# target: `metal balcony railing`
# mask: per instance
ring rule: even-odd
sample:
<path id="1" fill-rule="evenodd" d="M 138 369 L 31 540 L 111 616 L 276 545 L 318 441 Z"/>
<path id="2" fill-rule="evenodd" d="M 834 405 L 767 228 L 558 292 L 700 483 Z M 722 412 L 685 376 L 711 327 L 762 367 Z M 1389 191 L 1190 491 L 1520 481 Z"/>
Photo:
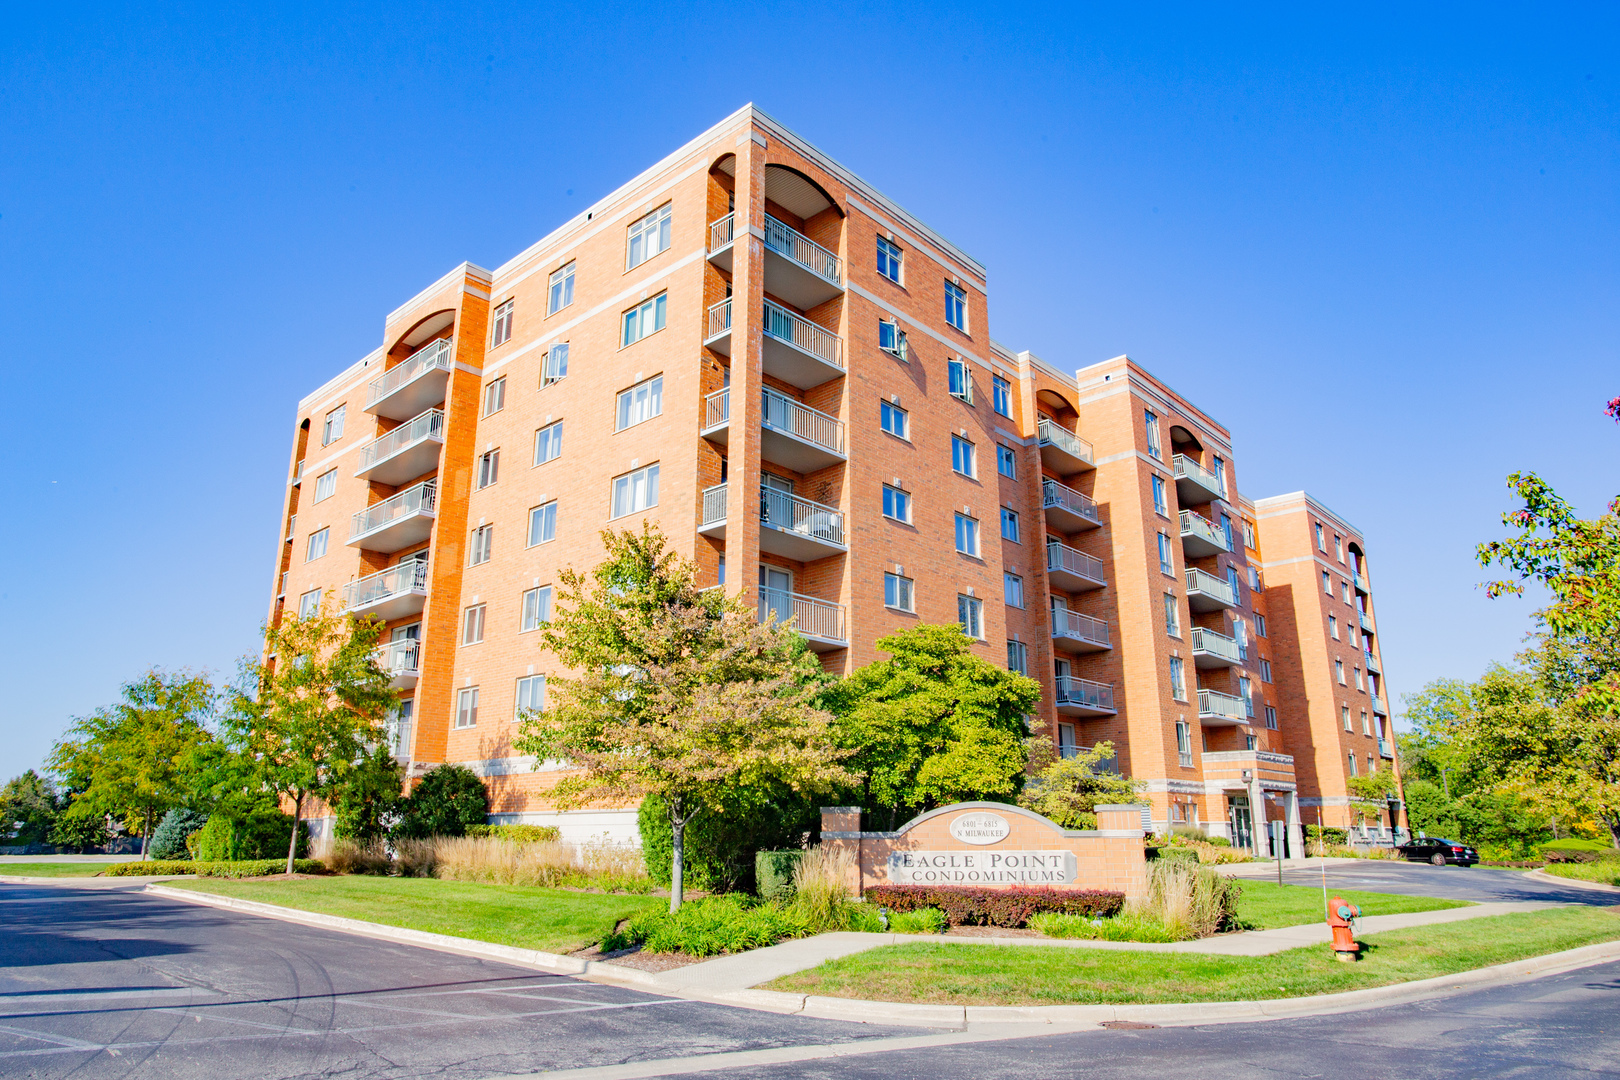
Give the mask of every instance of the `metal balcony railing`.
<path id="1" fill-rule="evenodd" d="M 429 409 L 362 447 L 360 455 L 360 471 L 365 471 L 419 442 L 430 439 L 443 439 L 445 414 L 440 409 Z"/>
<path id="2" fill-rule="evenodd" d="M 774 338 L 788 343 L 842 370 L 841 342 L 836 334 L 769 300 L 764 300 L 763 332 Z"/>
<path id="3" fill-rule="evenodd" d="M 729 386 L 705 396 L 704 403 L 704 418 L 702 428 L 707 430 L 729 422 Z"/>
<path id="4" fill-rule="evenodd" d="M 1054 608 L 1052 613 L 1053 621 L 1053 637 L 1072 638 L 1089 643 L 1106 646 L 1111 644 L 1108 624 L 1103 620 L 1061 608 Z"/>
<path id="5" fill-rule="evenodd" d="M 835 509 L 762 484 L 760 491 L 760 519 L 762 524 L 841 546 L 845 544 L 843 515 Z"/>
<path id="6" fill-rule="evenodd" d="M 1374 628 L 1371 620 L 1368 614 L 1364 611 L 1358 611 L 1358 620 L 1361 630 L 1368 633 L 1374 632 Z"/>
<path id="7" fill-rule="evenodd" d="M 1394 756 L 1394 750 L 1392 745 L 1388 740 L 1382 739 L 1378 739 L 1378 749 L 1380 757 L 1392 759 Z"/>
<path id="8" fill-rule="evenodd" d="M 386 722 L 385 737 L 391 754 L 403 764 L 408 760 L 411 748 L 412 719 L 396 717 Z"/>
<path id="9" fill-rule="evenodd" d="M 703 493 L 702 525 L 707 526 L 727 521 L 727 484 L 719 484 L 705 489 Z"/>
<path id="10" fill-rule="evenodd" d="M 708 250 L 711 254 L 728 246 L 734 241 L 735 214 L 728 214 L 711 224 L 709 231 Z"/>
<path id="11" fill-rule="evenodd" d="M 1183 538 L 1196 537 L 1223 551 L 1230 551 L 1224 532 L 1212 522 L 1192 510 L 1180 510 L 1180 533 Z"/>
<path id="12" fill-rule="evenodd" d="M 1369 583 L 1366 577 L 1359 572 L 1353 574 L 1355 589 L 1360 592 L 1366 594 L 1370 593 Z"/>
<path id="13" fill-rule="evenodd" d="M 766 247 L 788 258 L 828 281 L 841 285 L 840 259 L 836 254 L 816 243 L 783 222 L 767 214 L 765 218 L 764 241 Z"/>
<path id="14" fill-rule="evenodd" d="M 1223 658 L 1233 663 L 1239 663 L 1243 660 L 1242 651 L 1234 638 L 1206 628 L 1194 627 L 1192 631 L 1192 648 L 1195 653 L 1202 652 Z"/>
<path id="15" fill-rule="evenodd" d="M 412 559 L 347 583 L 344 587 L 343 609 L 349 610 L 372 605 L 396 596 L 418 591 L 425 591 L 429 581 L 428 564 L 425 560 Z"/>
<path id="16" fill-rule="evenodd" d="M 304 471 L 306 462 L 301 459 L 296 463 L 291 481 L 293 486 L 300 486 Z"/>
<path id="17" fill-rule="evenodd" d="M 1229 582 L 1197 568 L 1187 568 L 1185 572 L 1185 580 L 1188 590 L 1198 592 L 1231 606 L 1236 606 L 1241 602 L 1238 590 Z"/>
<path id="18" fill-rule="evenodd" d="M 1047 541 L 1047 570 L 1049 574 L 1055 571 L 1066 571 L 1096 582 L 1105 582 L 1102 560 L 1056 541 Z"/>
<path id="19" fill-rule="evenodd" d="M 352 515 L 350 537 L 351 541 L 382 528 L 394 521 L 417 512 L 434 513 L 436 501 L 436 480 L 428 480 L 402 491 L 387 499 Z"/>
<path id="20" fill-rule="evenodd" d="M 1045 417 L 1038 421 L 1038 436 L 1039 442 L 1057 447 L 1065 452 L 1090 464 L 1094 462 L 1093 449 L 1090 443 Z"/>
<path id="21" fill-rule="evenodd" d="M 763 390 L 762 424 L 768 428 L 787 433 L 841 456 L 845 454 L 845 428 L 842 422 L 831 416 L 809 407 L 766 386 Z"/>
<path id="22" fill-rule="evenodd" d="M 1110 711 L 1115 710 L 1112 685 L 1071 676 L 1055 676 L 1055 688 L 1057 704 L 1078 706 Z"/>
<path id="23" fill-rule="evenodd" d="M 398 389 L 431 369 L 438 368 L 447 372 L 453 367 L 453 352 L 450 339 L 439 339 L 421 349 L 389 370 L 385 374 L 369 383 L 366 404 L 368 409 Z"/>
<path id="24" fill-rule="evenodd" d="M 1192 480 L 1207 489 L 1218 492 L 1224 497 L 1226 490 L 1223 476 L 1212 471 L 1192 459 L 1180 454 L 1175 454 L 1172 461 L 1175 479 L 1186 478 Z"/>
<path id="25" fill-rule="evenodd" d="M 759 588 L 759 617 L 762 622 L 773 616 L 779 624 L 792 620 L 795 629 L 807 636 L 832 641 L 847 641 L 844 610 L 841 605 L 782 590 Z"/>
<path id="26" fill-rule="evenodd" d="M 291 542 L 295 539 L 297 515 L 293 514 L 288 517 L 287 532 L 285 538 L 287 542 Z"/>
<path id="27" fill-rule="evenodd" d="M 420 671 L 420 640 L 407 638 L 381 644 L 375 649 L 376 664 L 384 671 L 396 676 L 403 673 L 414 673 Z"/>
<path id="28" fill-rule="evenodd" d="M 1373 696 L 1373 713 L 1378 716 L 1383 716 L 1387 717 L 1388 714 L 1387 709 L 1381 697 Z"/>
<path id="29" fill-rule="evenodd" d="M 1086 495 L 1050 478 L 1043 478 L 1042 486 L 1043 496 L 1043 508 L 1063 508 L 1100 525 L 1100 517 L 1096 502 Z"/>
<path id="30" fill-rule="evenodd" d="M 732 324 L 731 298 L 729 297 L 708 308 L 708 327 L 705 341 L 730 331 Z"/>
<path id="31" fill-rule="evenodd" d="M 1198 689 L 1198 711 L 1200 716 L 1210 716 L 1243 721 L 1249 718 L 1248 709 L 1243 699 L 1237 696 L 1211 690 Z"/>
<path id="32" fill-rule="evenodd" d="M 1370 652 L 1365 652 L 1364 657 L 1365 667 L 1368 672 L 1375 673 L 1381 673 L 1381 666 L 1376 656 Z"/>

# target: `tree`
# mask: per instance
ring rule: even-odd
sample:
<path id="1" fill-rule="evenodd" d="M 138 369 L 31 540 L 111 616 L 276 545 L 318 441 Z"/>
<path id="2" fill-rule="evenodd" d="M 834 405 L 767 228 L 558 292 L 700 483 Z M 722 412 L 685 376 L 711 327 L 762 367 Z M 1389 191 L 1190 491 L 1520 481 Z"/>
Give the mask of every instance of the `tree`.
<path id="1" fill-rule="evenodd" d="M 891 829 L 917 812 L 952 802 L 981 799 L 1010 802 L 1020 789 L 1027 760 L 1025 719 L 1040 698 L 1039 683 L 973 655 L 969 640 L 957 626 L 920 625 L 878 640 L 877 645 L 892 656 L 864 666 L 827 692 L 828 705 L 838 716 L 838 739 L 851 753 L 847 766 L 860 775 L 859 799 L 864 808 L 884 814 Z"/>
<path id="2" fill-rule="evenodd" d="M 183 801 L 188 782 L 184 765 L 195 748 L 214 739 L 206 724 L 214 711 L 217 695 L 207 676 L 183 671 L 169 675 L 154 668 L 140 679 L 122 686 L 122 701 L 74 721 L 65 738 L 54 745 L 47 766 L 65 781 L 72 794 L 66 816 L 82 819 L 111 816 L 142 822 L 142 855 L 144 859 L 154 819 Z"/>
<path id="3" fill-rule="evenodd" d="M 548 706 L 524 717 L 517 745 L 539 761 L 563 759 L 577 767 L 551 789 L 559 806 L 578 806 L 601 798 L 625 802 L 656 794 L 665 805 L 672 830 L 671 911 L 679 910 L 684 886 L 684 829 L 701 809 L 721 812 L 732 792 L 780 784 L 796 791 L 817 791 L 854 780 L 838 762 L 845 755 L 832 740 L 832 717 L 814 704 L 822 681 L 805 668 L 816 662 L 795 645 L 794 631 L 773 621 L 760 624 L 752 608 L 715 590 L 699 591 L 693 583 L 693 565 L 667 549 L 662 533 L 644 523 L 641 532 L 602 532 L 607 557 L 586 577 L 570 569 L 562 575 L 563 603 L 543 642 L 578 675 L 552 678 Z"/>
<path id="4" fill-rule="evenodd" d="M 264 787 L 292 802 L 293 828 L 287 851 L 287 874 L 292 874 L 300 820 L 306 798 L 338 791 L 374 746 L 383 742 L 385 721 L 399 705 L 388 674 L 377 665 L 374 651 L 384 625 L 380 621 L 326 613 L 324 604 L 311 616 L 285 618 L 280 625 L 265 627 L 266 658 L 246 664 L 242 681 L 235 690 L 225 724 L 235 744 L 252 761 Z"/>
<path id="5" fill-rule="evenodd" d="M 395 830 L 398 836 L 421 839 L 433 836 L 463 836 L 470 825 L 481 824 L 486 820 L 488 807 L 486 788 L 477 775 L 463 765 L 442 764 L 429 771 L 418 781 L 409 798 L 403 801 L 400 820 Z"/>
<path id="6" fill-rule="evenodd" d="M 403 799 L 404 770 L 387 745 L 377 745 L 364 754 L 330 801 L 335 817 L 335 835 L 365 844 L 380 840 L 388 834 L 390 821 L 398 816 Z"/>
<path id="7" fill-rule="evenodd" d="M 48 840 L 62 806 L 53 782 L 31 769 L 8 781 L 0 791 L 0 837 L 11 837 L 18 844 L 24 846 L 43 843 Z"/>
<path id="8" fill-rule="evenodd" d="M 1017 799 L 1017 805 L 1043 815 L 1066 829 L 1096 829 L 1095 807 L 1099 804 L 1120 804 L 1134 801 L 1142 787 L 1141 782 L 1124 777 L 1104 767 L 1103 763 L 1113 758 L 1113 743 L 1104 741 L 1064 758 L 1047 735 L 1027 739 L 1030 775 Z"/>

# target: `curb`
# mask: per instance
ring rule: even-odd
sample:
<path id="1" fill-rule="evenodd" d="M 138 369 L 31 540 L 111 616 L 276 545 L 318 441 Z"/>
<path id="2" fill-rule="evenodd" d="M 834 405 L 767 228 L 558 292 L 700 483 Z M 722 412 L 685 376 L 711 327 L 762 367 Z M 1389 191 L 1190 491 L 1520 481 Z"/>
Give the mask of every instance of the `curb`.
<path id="1" fill-rule="evenodd" d="M 1597 882 L 1590 882 L 1582 880 L 1547 874 L 1542 869 L 1538 868 L 1525 874 L 1526 878 L 1535 880 L 1540 882 L 1614 894 L 1620 894 L 1620 888 Z"/>

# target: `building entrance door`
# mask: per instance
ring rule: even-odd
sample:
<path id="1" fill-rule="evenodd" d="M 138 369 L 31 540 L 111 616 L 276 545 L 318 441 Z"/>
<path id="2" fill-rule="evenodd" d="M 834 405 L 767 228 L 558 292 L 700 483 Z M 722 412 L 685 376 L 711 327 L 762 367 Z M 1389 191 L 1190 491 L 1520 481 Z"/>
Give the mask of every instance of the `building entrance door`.
<path id="1" fill-rule="evenodd" d="M 1230 796 L 1229 801 L 1229 821 L 1232 833 L 1232 847 L 1237 848 L 1253 849 L 1254 843 L 1251 807 L 1247 796 Z"/>

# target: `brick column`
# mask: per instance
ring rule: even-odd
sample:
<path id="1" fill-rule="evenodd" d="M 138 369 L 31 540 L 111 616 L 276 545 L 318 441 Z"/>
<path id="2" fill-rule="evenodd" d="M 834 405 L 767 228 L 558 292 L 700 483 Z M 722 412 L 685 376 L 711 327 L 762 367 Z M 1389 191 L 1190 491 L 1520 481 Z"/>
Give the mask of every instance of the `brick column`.
<path id="1" fill-rule="evenodd" d="M 863 892 L 867 877 L 863 863 L 862 835 L 860 830 L 861 808 L 857 807 L 821 807 L 821 825 L 822 848 L 829 856 L 841 851 L 848 851 L 854 863 L 854 868 L 849 878 L 847 886 L 852 896 Z"/>

